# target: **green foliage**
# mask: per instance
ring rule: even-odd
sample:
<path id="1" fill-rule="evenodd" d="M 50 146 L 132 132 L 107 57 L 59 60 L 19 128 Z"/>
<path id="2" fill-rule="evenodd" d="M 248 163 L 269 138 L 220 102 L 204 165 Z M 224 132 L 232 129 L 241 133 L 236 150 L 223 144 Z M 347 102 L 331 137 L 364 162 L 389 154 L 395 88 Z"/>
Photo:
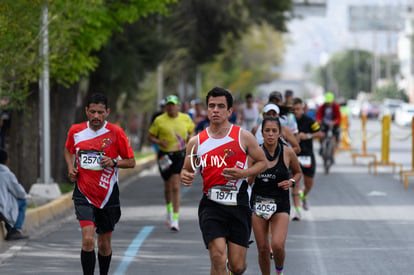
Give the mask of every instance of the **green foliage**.
<path id="1" fill-rule="evenodd" d="M 228 88 L 236 95 L 242 99 L 247 93 L 251 93 L 259 83 L 268 81 L 277 77 L 276 75 L 270 73 L 271 67 L 280 64 L 282 61 L 284 50 L 284 43 L 281 33 L 274 30 L 269 24 L 264 23 L 261 25 L 254 25 L 249 28 L 249 31 L 244 34 L 240 40 L 238 40 L 236 44 L 231 36 L 224 42 L 224 52 L 216 57 L 214 62 L 208 63 L 202 66 L 203 78 L 203 90 L 207 91 L 213 87 L 218 85 Z"/>
<path id="2" fill-rule="evenodd" d="M 360 91 L 370 91 L 371 87 L 371 69 L 372 55 L 370 52 L 361 50 L 346 50 L 348 51 L 341 52 L 334 55 L 332 57 L 326 65 L 319 68 L 316 73 L 315 79 L 328 91 L 329 72 L 330 68 L 332 71 L 332 75 L 338 87 L 338 93 L 341 97 L 348 98 L 355 98 Z"/>
<path id="3" fill-rule="evenodd" d="M 170 0 L 156 0 L 151 1 L 139 0 L 124 1 L 120 0 L 109 1 L 99 0 L 88 1 L 78 0 L 52 0 L 43 2 L 48 4 L 49 16 L 49 50 L 50 78 L 56 83 L 67 86 L 79 80 L 81 76 L 86 75 L 97 67 L 99 60 L 93 53 L 105 45 L 115 30 L 122 31 L 124 23 L 133 23 L 142 17 L 155 12 L 166 12 L 167 5 L 176 1 Z M 4 93 L 10 94 L 25 88 L 29 83 L 36 82 L 39 76 L 41 67 L 41 61 L 38 56 L 40 39 L 40 19 L 43 5 L 42 1 L 16 0 L 4 0 L 0 5 L 0 35 L 2 42 L 0 46 L 0 70 L 1 88 Z"/>
<path id="4" fill-rule="evenodd" d="M 404 90 L 399 89 L 396 83 L 394 82 L 384 86 L 377 89 L 375 93 L 374 98 L 376 101 L 381 101 L 386 98 L 389 98 L 400 99 L 406 102 L 408 102 L 409 99 L 407 95 Z"/>

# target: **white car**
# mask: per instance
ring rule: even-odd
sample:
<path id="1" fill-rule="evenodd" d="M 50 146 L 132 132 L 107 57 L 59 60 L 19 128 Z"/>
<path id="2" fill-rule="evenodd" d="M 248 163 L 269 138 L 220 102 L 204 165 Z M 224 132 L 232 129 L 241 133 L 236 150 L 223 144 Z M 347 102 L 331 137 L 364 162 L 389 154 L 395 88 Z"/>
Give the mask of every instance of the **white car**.
<path id="1" fill-rule="evenodd" d="M 395 116 L 395 111 L 400 108 L 403 103 L 405 103 L 401 100 L 397 99 L 392 99 L 386 98 L 385 100 L 384 98 L 383 104 L 382 104 L 378 118 L 381 120 L 382 120 L 383 116 L 386 115 L 391 115 L 392 120 L 394 120 Z"/>
<path id="2" fill-rule="evenodd" d="M 395 112 L 395 116 L 394 120 L 397 125 L 402 126 L 410 126 L 412 123 L 412 119 L 414 116 L 414 104 L 411 104 L 403 103 L 400 108 L 398 108 Z"/>

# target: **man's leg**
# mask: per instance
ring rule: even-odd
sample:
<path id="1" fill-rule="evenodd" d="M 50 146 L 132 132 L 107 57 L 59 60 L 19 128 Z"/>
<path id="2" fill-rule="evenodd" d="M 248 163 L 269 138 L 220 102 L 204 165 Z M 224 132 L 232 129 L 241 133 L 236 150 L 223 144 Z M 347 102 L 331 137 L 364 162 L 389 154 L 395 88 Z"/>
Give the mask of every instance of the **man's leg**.
<path id="1" fill-rule="evenodd" d="M 178 225 L 179 215 L 179 211 L 181 198 L 180 187 L 180 175 L 178 174 L 172 174 L 170 178 L 167 180 L 166 184 L 166 188 L 169 195 L 169 201 L 167 201 L 167 204 L 172 203 L 173 212 L 172 219 L 171 227 L 173 227 L 177 230 L 179 229 Z"/>
<path id="2" fill-rule="evenodd" d="M 247 267 L 246 258 L 247 252 L 247 248 L 228 241 L 228 251 L 229 267 L 229 271 L 230 269 L 232 275 L 240 275 L 244 273 Z M 267 256 L 270 254 L 267 254 L 266 258 L 270 258 Z"/>
<path id="3" fill-rule="evenodd" d="M 14 226 L 15 229 L 22 230 L 25 217 L 25 213 L 27 205 L 26 199 L 20 199 L 22 200 L 17 200 L 18 204 L 18 210 L 19 208 L 18 215 L 16 222 Z"/>
<path id="4" fill-rule="evenodd" d="M 211 266 L 211 275 L 226 275 L 226 261 L 227 257 L 226 248 L 226 242 L 225 238 L 217 238 L 215 239 L 214 239 L 208 243 L 208 248 L 210 256 Z"/>
<path id="5" fill-rule="evenodd" d="M 84 275 L 94 274 L 95 265 L 96 261 L 96 257 L 94 249 L 95 247 L 95 227 L 92 222 L 87 222 L 92 224 L 90 224 L 82 227 L 82 241 L 81 262 Z"/>
<path id="6" fill-rule="evenodd" d="M 102 234 L 98 234 L 98 258 L 100 270 L 100 275 L 104 275 L 108 274 L 111 261 L 112 254 L 111 241 L 112 232 Z"/>
<path id="7" fill-rule="evenodd" d="M 307 200 L 307 196 L 311 190 L 313 185 L 314 179 L 313 177 L 310 177 L 304 174 L 303 176 L 304 178 L 304 189 L 302 193 L 301 192 L 301 197 L 303 205 L 303 208 L 306 210 L 310 209 L 309 208 Z"/>
<path id="8" fill-rule="evenodd" d="M 295 213 L 294 214 L 294 219 L 295 217 L 299 220 L 301 217 L 301 212 L 300 195 L 300 182 L 301 181 L 297 182 L 295 186 L 292 190 L 291 192 L 292 194 L 292 198 L 294 206 L 295 210 L 294 208 Z"/>

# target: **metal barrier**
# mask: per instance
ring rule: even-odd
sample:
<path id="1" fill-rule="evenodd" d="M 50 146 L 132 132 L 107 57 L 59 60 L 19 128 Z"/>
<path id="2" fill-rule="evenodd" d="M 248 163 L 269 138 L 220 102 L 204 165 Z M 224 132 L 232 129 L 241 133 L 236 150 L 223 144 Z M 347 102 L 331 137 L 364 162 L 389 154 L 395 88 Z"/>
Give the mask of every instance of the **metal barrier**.
<path id="1" fill-rule="evenodd" d="M 390 134 L 391 116 L 389 115 L 385 115 L 382 120 L 382 133 L 381 154 L 381 161 L 377 162 L 379 161 L 374 160 L 374 161 L 369 163 L 368 168 L 369 168 L 369 172 L 371 172 L 371 166 L 375 167 L 374 168 L 374 174 L 376 174 L 378 165 L 379 166 L 392 166 L 393 168 L 393 172 L 395 172 L 395 167 L 398 166 L 400 167 L 400 173 L 402 169 L 402 164 L 401 164 L 394 162 L 389 161 L 390 141 Z"/>
<path id="2" fill-rule="evenodd" d="M 368 154 L 366 151 L 366 143 L 367 139 L 366 126 L 367 115 L 362 115 L 361 119 L 362 125 L 362 153 L 352 153 L 353 165 L 355 165 L 355 161 L 357 157 L 366 157 L 373 158 L 374 162 L 376 162 L 376 155 L 374 154 Z"/>
<path id="3" fill-rule="evenodd" d="M 407 190 L 408 188 L 408 177 L 414 176 L 414 136 L 411 134 L 412 136 L 412 163 L 411 170 L 406 171 L 400 170 L 400 180 L 402 181 L 404 175 L 404 185 Z M 411 133 L 412 133 L 414 133 L 414 116 L 412 119 L 412 129 Z"/>

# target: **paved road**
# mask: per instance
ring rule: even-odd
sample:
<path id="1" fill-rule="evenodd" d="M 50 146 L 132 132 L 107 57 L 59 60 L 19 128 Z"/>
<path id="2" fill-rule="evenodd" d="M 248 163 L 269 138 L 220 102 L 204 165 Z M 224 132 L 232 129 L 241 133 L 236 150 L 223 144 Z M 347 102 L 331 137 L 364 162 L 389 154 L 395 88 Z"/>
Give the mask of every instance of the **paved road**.
<path id="1" fill-rule="evenodd" d="M 411 180 L 409 189 L 405 190 L 397 175 L 391 173 L 388 167 L 379 168 L 377 175 L 368 173 L 367 160 L 363 158 L 357 161 L 357 165 L 352 165 L 351 153 L 346 151 L 338 153 L 335 165 L 329 175 L 324 175 L 319 166 L 314 188 L 309 198 L 311 209 L 304 213 L 303 221 L 290 223 L 286 247 L 287 251 L 285 267 L 285 274 L 413 274 L 411 263 L 414 250 L 414 184 Z M 124 181 L 121 187 L 121 197 L 123 215 L 113 235 L 113 259 L 110 274 L 209 274 L 208 252 L 203 245 L 197 219 L 197 206 L 201 191 L 201 183 L 197 182 L 191 188 L 182 188 L 181 229 L 179 233 L 170 232 L 164 223 L 165 209 L 162 193 L 162 182 L 154 166 Z M 71 210 L 60 219 L 52 222 L 32 235 L 30 240 L 8 243 L 0 249 L 0 274 L 82 274 L 79 259 L 81 233 Z M 398 160 L 407 168 L 411 166 L 411 139 L 401 139 L 409 134 L 409 129 L 393 128 L 393 136 L 399 140 L 392 143 L 391 160 Z M 379 122 L 369 121 L 367 127 L 370 136 L 367 151 L 380 152 L 381 137 L 375 134 L 380 128 Z M 246 274 L 260 274 L 255 244 L 248 250 L 248 269 Z M 359 121 L 353 121 L 352 130 L 355 146 L 358 150 L 358 138 Z"/>

